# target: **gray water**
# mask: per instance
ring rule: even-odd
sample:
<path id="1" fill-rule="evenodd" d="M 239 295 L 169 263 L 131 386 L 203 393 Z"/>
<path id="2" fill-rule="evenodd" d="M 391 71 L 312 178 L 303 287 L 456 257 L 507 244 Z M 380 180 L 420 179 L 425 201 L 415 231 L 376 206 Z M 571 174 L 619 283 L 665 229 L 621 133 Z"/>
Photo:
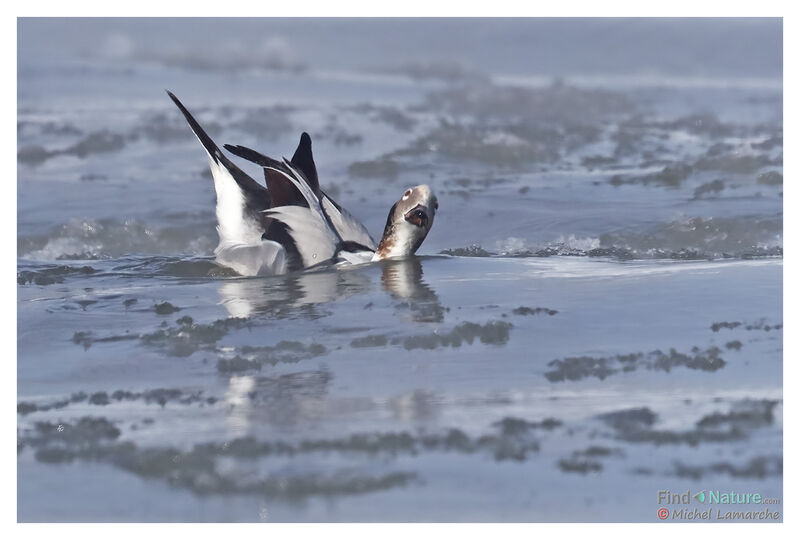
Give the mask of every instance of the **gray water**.
<path id="1" fill-rule="evenodd" d="M 714 522 L 730 511 L 782 512 L 782 24 L 775 19 L 527 19 L 508 20 L 20 19 L 18 48 L 18 520 L 37 521 L 658 521 L 658 490 L 758 493 L 771 502 L 759 505 L 667 504 L 667 509 L 711 510 Z M 274 157 L 291 155 L 302 131 L 311 133 L 322 186 L 378 236 L 392 202 L 409 186 L 427 182 L 441 203 L 435 226 L 415 258 L 348 268 L 331 268 L 268 278 L 241 278 L 212 260 L 216 241 L 213 186 L 202 149 L 163 90 L 173 90 L 218 142 L 248 145 Z M 240 164 L 257 179 L 258 169 Z"/>

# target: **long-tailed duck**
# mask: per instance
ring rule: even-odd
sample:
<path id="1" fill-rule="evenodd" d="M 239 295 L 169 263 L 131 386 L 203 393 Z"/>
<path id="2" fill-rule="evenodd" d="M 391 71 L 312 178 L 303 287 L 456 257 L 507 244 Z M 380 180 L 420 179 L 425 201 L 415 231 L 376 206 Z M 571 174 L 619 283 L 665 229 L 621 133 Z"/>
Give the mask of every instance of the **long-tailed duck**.
<path id="1" fill-rule="evenodd" d="M 377 245 L 365 227 L 320 188 L 309 135 L 304 132 L 291 160 L 278 161 L 243 146 L 224 145 L 233 154 L 263 166 L 267 187 L 258 183 L 226 157 L 174 94 L 168 91 L 169 96 L 181 111 L 208 155 L 217 198 L 216 212 L 220 242 L 215 251 L 216 261 L 244 276 L 273 275 L 307 268 L 325 263 L 360 263 L 413 255 L 423 242 L 432 226 L 438 206 L 437 198 L 427 184 L 408 188 L 390 210 L 381 240 Z"/>

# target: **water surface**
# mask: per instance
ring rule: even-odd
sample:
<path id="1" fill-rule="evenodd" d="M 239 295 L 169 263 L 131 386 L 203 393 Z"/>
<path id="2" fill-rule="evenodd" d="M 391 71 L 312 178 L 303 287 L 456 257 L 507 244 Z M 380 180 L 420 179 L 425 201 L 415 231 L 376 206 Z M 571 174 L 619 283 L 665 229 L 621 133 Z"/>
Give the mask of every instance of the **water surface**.
<path id="1" fill-rule="evenodd" d="M 18 518 L 22 521 L 656 521 L 658 491 L 735 490 L 782 498 L 782 32 L 780 20 L 742 20 L 90 20 L 23 19 L 19 24 L 18 148 Z M 428 182 L 441 203 L 435 226 L 415 259 L 262 278 L 242 278 L 215 264 L 214 190 L 203 152 L 163 89 L 173 90 L 219 143 L 248 144 L 274 157 L 291 155 L 302 130 L 311 134 L 322 185 L 377 236 L 391 205 L 408 186 Z"/>

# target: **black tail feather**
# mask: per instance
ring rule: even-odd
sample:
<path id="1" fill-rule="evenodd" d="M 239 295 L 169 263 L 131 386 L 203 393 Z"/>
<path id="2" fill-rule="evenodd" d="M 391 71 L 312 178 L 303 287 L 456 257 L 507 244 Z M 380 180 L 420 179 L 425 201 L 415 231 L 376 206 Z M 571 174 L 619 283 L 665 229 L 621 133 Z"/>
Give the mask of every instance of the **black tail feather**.
<path id="1" fill-rule="evenodd" d="M 311 139 L 308 133 L 302 132 L 298 146 L 291 160 L 292 165 L 303 173 L 309 186 L 319 199 L 321 196 L 317 171 L 313 157 Z"/>
<path id="2" fill-rule="evenodd" d="M 175 95 L 167 89 L 168 95 L 179 109 L 182 113 L 189 124 L 192 130 L 208 153 L 216 163 L 221 163 L 225 158 L 218 147 Z"/>
<path id="3" fill-rule="evenodd" d="M 308 203 L 298 189 L 286 178 L 280 173 L 271 169 L 276 169 L 288 175 L 293 174 L 284 163 L 273 159 L 247 147 L 239 145 L 232 145 L 226 144 L 225 147 L 230 153 L 264 167 L 265 180 L 270 194 L 273 207 L 284 206 L 301 206 L 308 207 Z"/>
<path id="4" fill-rule="evenodd" d="M 257 164 L 263 167 L 271 167 L 285 171 L 288 175 L 290 171 L 285 167 L 283 163 L 279 161 L 264 155 L 250 148 L 239 145 L 224 144 L 224 148 L 233 154 L 237 156 Z"/>
<path id="5" fill-rule="evenodd" d="M 248 200 L 248 206 L 252 206 L 254 210 L 262 210 L 270 207 L 271 199 L 267 189 L 250 177 L 222 153 L 219 148 L 175 95 L 167 89 L 168 95 L 183 114 L 190 127 L 215 163 L 220 164 L 226 168 L 246 195 Z"/>

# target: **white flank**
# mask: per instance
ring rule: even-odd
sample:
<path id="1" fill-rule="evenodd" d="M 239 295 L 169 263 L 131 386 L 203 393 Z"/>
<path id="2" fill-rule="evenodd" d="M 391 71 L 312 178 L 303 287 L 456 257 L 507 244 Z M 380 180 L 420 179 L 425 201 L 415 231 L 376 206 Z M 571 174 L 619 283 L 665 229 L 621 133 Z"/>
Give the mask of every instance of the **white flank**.
<path id="1" fill-rule="evenodd" d="M 300 254 L 303 260 L 304 267 L 309 267 L 331 259 L 335 254 L 339 241 L 338 237 L 319 212 L 315 212 L 307 208 L 298 206 L 282 206 L 263 211 L 266 215 L 286 224 Z"/>
<path id="2" fill-rule="evenodd" d="M 338 256 L 340 260 L 340 263 L 345 263 L 354 265 L 367 263 L 373 260 L 374 253 L 371 251 L 363 251 L 353 252 L 341 251 Z"/>
<path id="3" fill-rule="evenodd" d="M 232 269 L 243 276 L 264 276 L 284 274 L 287 270 L 286 249 L 278 243 L 270 240 L 260 240 L 257 244 L 246 245 L 242 244 L 236 245 L 219 245 L 215 252 L 217 262 Z"/>

